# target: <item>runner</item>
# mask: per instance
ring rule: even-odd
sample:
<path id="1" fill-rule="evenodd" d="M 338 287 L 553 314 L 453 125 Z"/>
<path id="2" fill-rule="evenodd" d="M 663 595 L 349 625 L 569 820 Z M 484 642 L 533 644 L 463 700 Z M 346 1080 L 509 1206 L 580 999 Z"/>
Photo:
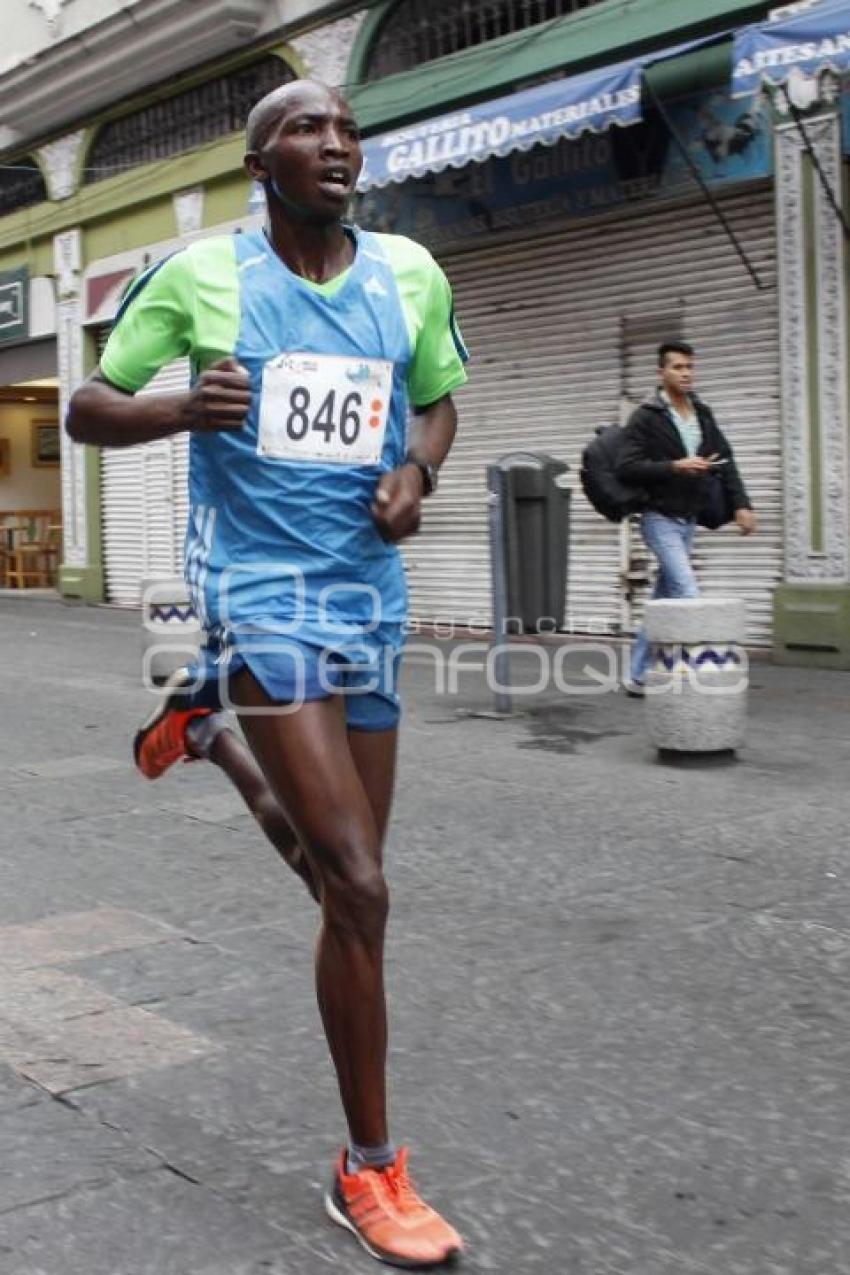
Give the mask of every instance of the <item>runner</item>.
<path id="1" fill-rule="evenodd" d="M 278 88 L 254 106 L 247 125 L 246 171 L 265 186 L 269 213 L 266 230 L 198 241 L 142 275 L 126 297 L 98 370 L 72 398 L 67 427 L 74 440 L 106 446 L 130 445 L 190 430 L 190 517 L 186 556 L 186 578 L 206 636 L 197 667 L 180 677 L 136 738 L 137 765 L 152 779 L 193 751 L 224 762 L 271 839 L 321 902 L 322 920 L 316 959 L 318 1000 L 349 1128 L 349 1146 L 340 1156 L 326 1206 L 333 1220 L 352 1231 L 373 1256 L 408 1268 L 437 1264 L 457 1255 L 463 1245 L 456 1231 L 416 1195 L 407 1174 L 407 1153 L 390 1142 L 386 1108 L 386 1015 L 382 955 L 388 907 L 382 850 L 393 790 L 399 705 L 397 680 L 406 612 L 404 578 L 396 542 L 418 530 L 421 499 L 432 491 L 457 429 L 451 392 L 465 381 L 465 357 L 444 275 L 425 249 L 402 237 L 370 234 L 341 223 L 362 163 L 356 122 L 338 94 L 315 82 L 300 81 Z M 184 394 L 132 397 L 163 365 L 188 354 L 196 371 L 192 390 Z M 221 705 L 234 705 L 251 754 L 222 726 Z M 408 401 L 417 413 L 408 432 Z"/>

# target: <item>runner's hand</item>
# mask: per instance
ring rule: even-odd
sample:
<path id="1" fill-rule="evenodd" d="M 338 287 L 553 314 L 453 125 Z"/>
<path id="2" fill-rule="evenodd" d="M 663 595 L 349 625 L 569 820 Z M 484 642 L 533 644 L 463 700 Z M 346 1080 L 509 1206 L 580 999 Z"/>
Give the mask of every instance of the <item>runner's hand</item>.
<path id="1" fill-rule="evenodd" d="M 238 430 L 242 428 L 251 405 L 251 389 L 248 373 L 234 358 L 228 357 L 210 365 L 200 376 L 187 398 L 183 411 L 190 431 L 199 433 Z"/>
<path id="2" fill-rule="evenodd" d="M 422 474 L 416 465 L 406 464 L 382 477 L 377 486 L 371 510 L 373 518 L 383 539 L 392 544 L 419 531 L 423 485 Z"/>

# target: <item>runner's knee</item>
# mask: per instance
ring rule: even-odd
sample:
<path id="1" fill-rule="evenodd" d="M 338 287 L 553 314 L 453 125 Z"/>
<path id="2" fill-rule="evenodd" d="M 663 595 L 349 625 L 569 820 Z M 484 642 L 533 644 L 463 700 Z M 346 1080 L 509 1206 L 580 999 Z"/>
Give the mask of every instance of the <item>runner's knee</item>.
<path id="1" fill-rule="evenodd" d="M 346 865 L 342 871 L 337 870 L 323 874 L 324 882 L 323 901 L 326 923 L 366 937 L 383 935 L 389 909 L 389 893 L 386 881 L 379 865 L 375 862 L 365 865 Z"/>

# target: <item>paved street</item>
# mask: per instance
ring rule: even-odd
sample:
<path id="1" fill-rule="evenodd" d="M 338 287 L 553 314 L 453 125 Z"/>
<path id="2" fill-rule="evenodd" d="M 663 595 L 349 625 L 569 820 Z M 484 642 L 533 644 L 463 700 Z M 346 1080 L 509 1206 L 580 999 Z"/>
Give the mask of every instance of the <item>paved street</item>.
<path id="1" fill-rule="evenodd" d="M 850 675 L 753 666 L 750 739 L 737 764 L 681 768 L 660 764 L 641 731 L 642 705 L 618 695 L 545 699 L 508 722 L 456 712 L 489 704 L 478 673 L 467 676 L 456 699 L 437 695 L 425 661 L 410 666 L 399 792 L 388 857 L 393 909 L 389 947 L 394 1131 L 411 1144 L 416 1181 L 468 1237 L 464 1271 L 535 1275 L 839 1275 L 850 1270 L 850 1107 L 846 1098 L 850 1050 L 850 794 L 848 790 Z M 205 764 L 180 767 L 155 785 L 140 781 L 130 763 L 128 739 L 151 698 L 139 685 L 139 620 L 135 613 L 0 598 L 0 870 L 0 1274 L 21 1275 L 356 1275 L 379 1268 L 323 1216 L 320 1192 L 344 1132 L 311 987 L 314 908 L 298 881 L 283 871 L 220 774 Z"/>

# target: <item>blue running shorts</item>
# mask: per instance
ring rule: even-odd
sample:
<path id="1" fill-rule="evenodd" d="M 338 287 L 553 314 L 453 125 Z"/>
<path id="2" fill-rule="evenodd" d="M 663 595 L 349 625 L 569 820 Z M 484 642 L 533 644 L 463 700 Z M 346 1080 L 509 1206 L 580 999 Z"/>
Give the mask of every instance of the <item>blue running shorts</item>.
<path id="1" fill-rule="evenodd" d="M 252 626 L 250 632 L 210 629 L 194 663 L 188 667 L 194 681 L 190 691 L 192 703 L 215 710 L 235 707 L 230 696 L 231 679 L 246 667 L 269 698 L 282 707 L 296 709 L 301 703 L 344 695 L 348 729 L 368 731 L 385 731 L 397 728 L 401 714 L 398 684 L 404 636 L 403 625 L 383 624 L 375 630 L 348 640 L 334 648 L 316 646 L 261 625 Z"/>

